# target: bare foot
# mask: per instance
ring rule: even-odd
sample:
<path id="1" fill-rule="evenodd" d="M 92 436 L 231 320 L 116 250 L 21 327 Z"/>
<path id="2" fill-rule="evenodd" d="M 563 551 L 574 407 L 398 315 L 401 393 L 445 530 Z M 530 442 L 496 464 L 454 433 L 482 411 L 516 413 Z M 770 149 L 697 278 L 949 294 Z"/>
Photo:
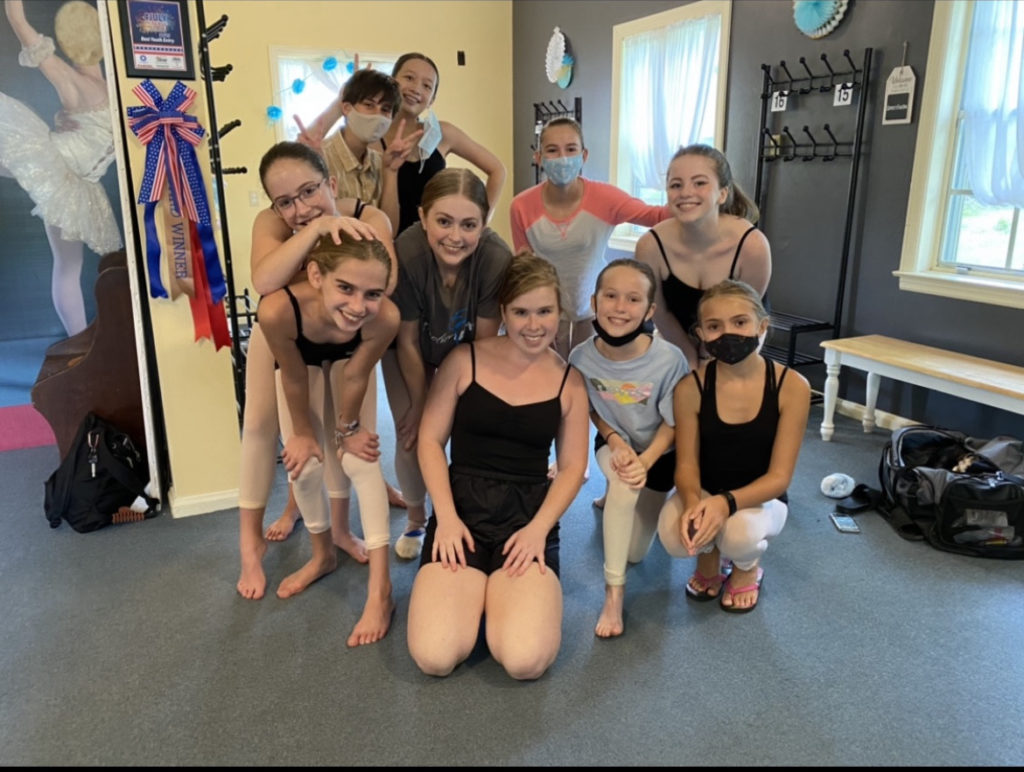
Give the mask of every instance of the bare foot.
<path id="1" fill-rule="evenodd" d="M 282 514 L 265 532 L 265 538 L 270 541 L 284 541 L 291 535 L 297 522 L 300 518 L 298 511 L 287 508 Z"/>
<path id="2" fill-rule="evenodd" d="M 407 503 L 401 491 L 396 488 L 389 483 L 386 483 L 389 507 L 407 509 Z"/>
<path id="3" fill-rule="evenodd" d="M 262 560 L 267 549 L 266 543 L 261 539 L 258 544 L 248 545 L 243 545 L 241 551 L 241 568 L 240 577 L 236 586 L 237 590 L 242 597 L 248 599 L 260 599 L 265 595 L 266 579 L 262 566 Z"/>
<path id="4" fill-rule="evenodd" d="M 334 571 L 337 567 L 337 555 L 332 550 L 328 558 L 312 559 L 297 571 L 284 578 L 277 589 L 277 597 L 282 598 L 291 597 L 301 592 L 318 579 Z"/>
<path id="5" fill-rule="evenodd" d="M 364 564 L 368 562 L 368 557 L 365 546 L 364 540 L 355 536 L 350 531 L 339 535 L 332 535 L 334 545 L 343 551 L 356 561 Z"/>
<path id="6" fill-rule="evenodd" d="M 388 632 L 395 609 L 395 604 L 389 592 L 385 598 L 368 598 L 362 617 L 357 623 L 347 641 L 347 646 L 352 647 L 375 643 L 384 638 Z"/>
<path id="7" fill-rule="evenodd" d="M 616 586 L 606 585 L 606 595 L 605 602 L 595 629 L 595 633 L 598 637 L 607 638 L 619 636 L 624 632 L 623 612 L 624 592 L 624 586 L 620 585 Z"/>

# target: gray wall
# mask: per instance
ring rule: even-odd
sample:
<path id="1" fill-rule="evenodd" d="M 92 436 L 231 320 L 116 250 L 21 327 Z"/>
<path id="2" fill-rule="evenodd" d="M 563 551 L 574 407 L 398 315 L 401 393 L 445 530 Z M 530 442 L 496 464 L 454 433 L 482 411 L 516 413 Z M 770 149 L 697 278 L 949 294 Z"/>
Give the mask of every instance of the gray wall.
<path id="1" fill-rule="evenodd" d="M 901 291 L 892 272 L 899 264 L 931 23 L 932 1 L 865 0 L 851 4 L 841 25 L 828 36 L 814 41 L 795 29 L 790 0 L 737 0 L 733 3 L 728 98 L 726 151 L 738 183 L 752 196 L 755 188 L 763 63 L 776 70 L 784 59 L 795 78 L 803 72 L 798 60 L 804 55 L 813 73 L 825 71 L 819 56 L 824 52 L 837 72 L 846 48 L 859 68 L 867 46 L 874 50 L 851 246 L 841 334 L 847 336 L 877 333 L 1024 366 L 1024 347 L 1019 343 L 1024 314 L 1022 310 Z M 616 2 L 612 0 L 518 0 L 513 4 L 515 129 L 514 185 L 517 192 L 533 184 L 530 150 L 533 127 L 533 102 L 582 97 L 586 142 L 590 153 L 584 174 L 607 182 L 609 169 L 612 25 L 682 5 L 674 2 Z M 766 166 L 767 200 L 761 223 L 772 245 L 774 266 L 769 295 L 774 309 L 831 321 L 834 312 L 851 161 L 839 159 L 833 162 L 776 162 Z M 918 420 L 954 427 L 977 436 L 1024 435 L 1024 417 L 883 379 L 878 408 Z M 830 97 L 811 98 L 800 97 L 777 121 L 797 136 L 805 123 L 817 137 L 826 121 L 840 140 L 852 139 L 856 108 L 832 109 Z M 879 107 L 886 77 L 901 61 L 905 40 L 908 60 L 918 78 L 912 124 L 881 126 Z M 556 24 L 567 37 L 577 60 L 573 82 L 564 91 L 546 80 L 543 64 L 547 42 Z M 860 372 L 843 371 L 840 396 L 863 402 L 864 380 Z M 802 369 L 817 389 L 825 377 L 822 364 Z M 804 336 L 800 347 L 812 353 L 821 337 Z"/>

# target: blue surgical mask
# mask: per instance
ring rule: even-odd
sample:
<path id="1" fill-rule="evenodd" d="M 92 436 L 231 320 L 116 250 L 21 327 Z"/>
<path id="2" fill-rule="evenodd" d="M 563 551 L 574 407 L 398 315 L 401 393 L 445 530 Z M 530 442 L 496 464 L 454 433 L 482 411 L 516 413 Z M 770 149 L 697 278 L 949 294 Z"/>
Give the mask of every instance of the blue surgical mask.
<path id="1" fill-rule="evenodd" d="M 574 155 L 542 159 L 542 168 L 549 181 L 556 186 L 564 187 L 572 183 L 581 174 L 583 163 L 583 157 L 581 153 Z"/>

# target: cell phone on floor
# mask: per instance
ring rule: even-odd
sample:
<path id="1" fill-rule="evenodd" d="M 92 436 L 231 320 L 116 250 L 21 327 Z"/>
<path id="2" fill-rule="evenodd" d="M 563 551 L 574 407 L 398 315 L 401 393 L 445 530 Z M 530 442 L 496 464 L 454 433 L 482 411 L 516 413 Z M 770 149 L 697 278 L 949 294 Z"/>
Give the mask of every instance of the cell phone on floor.
<path id="1" fill-rule="evenodd" d="M 860 533 L 860 527 L 852 516 L 832 512 L 829 517 L 838 531 L 845 533 Z"/>

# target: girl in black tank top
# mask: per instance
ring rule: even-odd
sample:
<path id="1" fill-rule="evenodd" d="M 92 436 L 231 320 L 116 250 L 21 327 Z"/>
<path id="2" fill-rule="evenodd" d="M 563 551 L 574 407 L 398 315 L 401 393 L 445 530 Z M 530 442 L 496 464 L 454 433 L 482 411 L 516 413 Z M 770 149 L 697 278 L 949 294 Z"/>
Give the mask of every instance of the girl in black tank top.
<path id="1" fill-rule="evenodd" d="M 418 436 L 419 460 L 434 510 L 427 524 L 420 566 L 412 589 L 408 626 L 409 652 L 428 675 L 448 675 L 473 649 L 483 620 L 492 654 L 515 679 L 537 679 L 555 659 L 559 648 L 562 607 L 558 557 L 558 521 L 578 493 L 586 466 L 589 406 L 581 376 L 550 347 L 558 330 L 560 290 L 556 270 L 544 259 L 527 254 L 513 258 L 498 296 L 506 334 L 460 345 L 444 359 L 431 385 Z M 551 442 L 555 442 L 559 471 L 552 481 L 546 477 Z M 450 440 L 451 464 L 444 451 Z"/>
<path id="2" fill-rule="evenodd" d="M 323 460 L 336 452 L 358 498 L 366 552 L 370 566 L 366 607 L 348 640 L 349 647 L 374 642 L 386 635 L 394 608 L 388 571 L 389 535 L 389 505 L 379 460 L 379 439 L 375 432 L 375 402 L 363 405 L 369 380 L 400 324 L 399 311 L 386 295 L 392 265 L 385 245 L 374 239 L 353 240 L 344 235 L 339 246 L 327 235 L 310 251 L 307 272 L 309 279 L 265 296 L 259 308 L 259 322 L 274 357 L 280 365 L 279 412 L 284 449 L 281 455 L 312 543 L 312 556 L 308 563 L 281 582 L 277 595 L 289 598 L 338 566 L 325 493 Z"/>
<path id="3" fill-rule="evenodd" d="M 701 602 L 718 598 L 723 610 L 738 613 L 751 611 L 758 603 L 764 572 L 760 562 L 770 540 L 782 531 L 788 512 L 786 491 L 793 474 L 807 422 L 811 391 L 804 377 L 763 357 L 758 353 L 768 326 L 768 315 L 756 290 L 743 282 L 728 279 L 708 289 L 698 305 L 698 332 L 712 358 L 704 367 L 681 381 L 674 394 L 677 452 L 676 491 L 659 515 L 659 534 L 668 553 L 676 557 L 697 557 L 697 566 L 686 587 L 687 597 Z M 721 567 L 723 559 L 732 569 L 728 578 Z"/>

